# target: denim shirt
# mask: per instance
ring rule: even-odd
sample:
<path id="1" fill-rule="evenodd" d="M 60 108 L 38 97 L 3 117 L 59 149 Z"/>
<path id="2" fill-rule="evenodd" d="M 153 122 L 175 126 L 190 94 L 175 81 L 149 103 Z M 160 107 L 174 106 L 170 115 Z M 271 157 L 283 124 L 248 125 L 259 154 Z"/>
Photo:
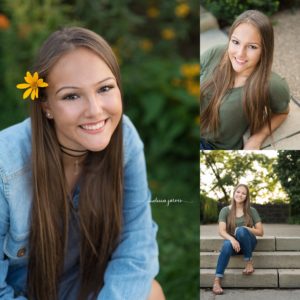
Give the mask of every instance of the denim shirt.
<path id="1" fill-rule="evenodd" d="M 120 243 L 112 255 L 104 275 L 104 285 L 96 300 L 146 300 L 150 292 L 152 281 L 158 272 L 158 249 L 156 241 L 157 226 L 152 220 L 150 204 L 150 193 L 148 188 L 144 155 L 143 150 L 143 144 L 136 130 L 127 116 L 123 115 L 124 172 L 124 193 L 123 216 L 123 226 Z M 30 230 L 30 217 L 32 198 L 31 141 L 31 129 L 30 118 L 0 132 L 0 299 L 26 299 L 26 286 L 29 251 L 28 241 Z"/>

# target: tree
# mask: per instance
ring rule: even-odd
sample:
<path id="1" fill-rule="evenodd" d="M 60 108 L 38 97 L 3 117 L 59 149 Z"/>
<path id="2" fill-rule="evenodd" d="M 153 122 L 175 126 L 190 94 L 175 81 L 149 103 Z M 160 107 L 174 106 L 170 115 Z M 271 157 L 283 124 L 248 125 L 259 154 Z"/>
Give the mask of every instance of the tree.
<path id="1" fill-rule="evenodd" d="M 300 151 L 279 151 L 277 163 L 275 166 L 275 170 L 279 179 L 281 183 L 288 195 L 290 199 L 291 207 L 291 216 L 300 218 Z"/>
<path id="2" fill-rule="evenodd" d="M 214 193 L 218 199 L 226 204 L 229 203 L 231 196 L 232 188 L 238 184 L 243 178 L 247 178 L 247 183 L 250 190 L 251 197 L 254 201 L 257 197 L 267 199 L 268 202 L 272 202 L 278 198 L 278 194 L 283 192 L 278 179 L 277 174 L 273 171 L 273 166 L 276 160 L 275 158 L 271 158 L 263 154 L 258 154 L 254 152 L 236 151 L 223 151 L 202 151 L 200 154 L 200 186 L 201 192 L 210 193 L 210 194 Z M 211 177 L 211 182 L 208 183 L 207 177 Z"/>

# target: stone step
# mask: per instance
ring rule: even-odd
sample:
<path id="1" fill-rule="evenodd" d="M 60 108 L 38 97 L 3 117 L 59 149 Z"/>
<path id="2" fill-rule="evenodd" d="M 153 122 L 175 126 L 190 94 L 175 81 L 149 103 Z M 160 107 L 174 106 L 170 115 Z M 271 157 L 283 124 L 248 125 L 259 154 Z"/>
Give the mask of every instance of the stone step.
<path id="1" fill-rule="evenodd" d="M 280 269 L 278 270 L 279 278 L 279 287 L 282 288 L 298 288 L 299 290 L 300 284 L 300 270 L 298 269 Z"/>
<path id="2" fill-rule="evenodd" d="M 224 277 L 222 281 L 222 287 L 247 288 L 253 287 L 262 288 L 278 288 L 278 271 L 275 269 L 256 269 L 254 273 L 248 276 L 242 274 L 243 269 L 227 269 L 225 272 Z M 215 275 L 215 270 L 211 269 L 200 269 L 200 287 L 203 288 L 208 287 L 212 287 Z"/>
<path id="3" fill-rule="evenodd" d="M 224 240 L 223 238 L 214 236 L 216 237 L 200 237 L 200 251 L 205 251 L 207 252 L 220 250 Z M 265 237 L 257 237 L 258 242 L 255 251 L 275 251 L 275 237 L 273 236 L 267 236 Z M 295 249 L 291 249 L 289 250 L 293 250 Z"/>
<path id="4" fill-rule="evenodd" d="M 271 252 L 263 251 L 261 252 L 253 252 L 254 267 L 260 269 L 270 269 L 274 268 L 283 269 L 300 269 L 300 251 L 283 251 Z M 200 268 L 210 268 L 214 269 L 216 266 L 219 254 L 219 252 L 200 252 Z M 236 256 L 232 256 L 229 261 L 228 268 L 244 268 L 245 263 L 244 263 L 242 254 Z"/>
<path id="5" fill-rule="evenodd" d="M 300 251 L 300 237 L 276 237 L 276 250 L 279 251 Z"/>
<path id="6" fill-rule="evenodd" d="M 255 251 L 300 251 L 300 237 L 282 237 L 266 236 L 264 237 L 257 237 L 258 242 Z M 200 251 L 205 251 L 207 252 L 220 250 L 224 240 L 223 238 L 215 236 L 214 237 L 210 237 L 200 236 Z"/>
<path id="7" fill-rule="evenodd" d="M 228 42 L 228 38 L 227 35 L 220 30 L 218 29 L 213 29 L 200 33 L 200 54 L 202 54 L 207 50 L 212 47 L 222 44 L 226 44 Z"/>
<path id="8" fill-rule="evenodd" d="M 212 29 L 219 29 L 219 26 L 216 18 L 209 12 L 204 8 L 201 5 L 200 7 L 200 31 L 201 33 Z"/>
<path id="9" fill-rule="evenodd" d="M 222 287 L 247 288 L 251 287 L 254 288 L 299 288 L 300 278 L 300 269 L 256 269 L 254 273 L 250 276 L 242 275 L 242 269 L 226 269 L 222 283 Z M 200 269 L 200 287 L 203 288 L 211 287 L 214 279 L 215 274 L 215 270 L 211 269 Z"/>

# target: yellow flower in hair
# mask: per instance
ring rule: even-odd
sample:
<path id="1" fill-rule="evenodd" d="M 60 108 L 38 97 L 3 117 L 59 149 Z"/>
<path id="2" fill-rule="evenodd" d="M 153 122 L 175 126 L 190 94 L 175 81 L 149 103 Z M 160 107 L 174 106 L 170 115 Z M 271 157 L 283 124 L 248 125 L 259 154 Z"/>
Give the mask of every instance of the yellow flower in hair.
<path id="1" fill-rule="evenodd" d="M 39 92 L 38 88 L 48 87 L 47 86 L 49 85 L 45 82 L 44 82 L 42 78 L 39 79 L 38 73 L 36 71 L 33 76 L 31 74 L 28 70 L 24 78 L 26 82 L 26 83 L 17 84 L 17 86 L 15 86 L 19 89 L 28 89 L 24 92 L 23 97 L 23 99 L 25 99 L 31 95 L 31 99 L 34 100 L 39 97 Z"/>

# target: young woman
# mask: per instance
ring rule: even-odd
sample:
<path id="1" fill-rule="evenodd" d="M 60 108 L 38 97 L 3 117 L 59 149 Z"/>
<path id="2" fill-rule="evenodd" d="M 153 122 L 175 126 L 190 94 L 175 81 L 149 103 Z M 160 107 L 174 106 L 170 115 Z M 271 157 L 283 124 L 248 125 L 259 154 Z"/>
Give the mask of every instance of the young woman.
<path id="1" fill-rule="evenodd" d="M 153 279 L 158 272 L 158 250 L 156 240 L 157 227 L 152 220 L 149 202 L 150 196 L 147 184 L 143 145 L 133 125 L 127 117 L 122 115 L 121 85 L 118 64 L 109 45 L 95 33 L 84 28 L 72 27 L 54 32 L 42 46 L 33 69 L 34 77 L 28 71 L 25 79 L 26 83 L 17 86 L 26 89 L 23 98 L 31 96 L 30 119 L 0 132 L 0 299 L 67 299 L 129 300 L 136 299 L 164 299 L 160 285 Z"/>
<path id="2" fill-rule="evenodd" d="M 224 276 L 224 272 L 229 262 L 230 257 L 234 255 L 243 254 L 246 265 L 242 273 L 246 275 L 250 275 L 254 272 L 252 254 L 257 242 L 256 236 L 263 236 L 263 226 L 257 210 L 250 206 L 250 198 L 248 185 L 240 184 L 234 189 L 231 205 L 223 208 L 220 212 L 219 217 L 219 233 L 225 240 L 218 259 L 215 278 L 213 286 L 213 292 L 216 294 L 222 294 L 223 290 L 221 286 L 221 280 Z"/>
<path id="3" fill-rule="evenodd" d="M 274 47 L 274 37 L 272 25 L 267 17 L 259 11 L 249 10 L 240 15 L 233 24 L 229 33 L 229 44 L 215 47 L 210 49 L 201 56 L 201 73 L 200 77 L 201 87 L 201 102 L 200 106 L 201 124 L 201 149 L 260 149 L 263 142 L 286 118 L 289 111 L 289 89 L 285 80 L 275 73 L 271 72 Z M 251 136 L 243 143 L 243 137 L 248 128 Z"/>

